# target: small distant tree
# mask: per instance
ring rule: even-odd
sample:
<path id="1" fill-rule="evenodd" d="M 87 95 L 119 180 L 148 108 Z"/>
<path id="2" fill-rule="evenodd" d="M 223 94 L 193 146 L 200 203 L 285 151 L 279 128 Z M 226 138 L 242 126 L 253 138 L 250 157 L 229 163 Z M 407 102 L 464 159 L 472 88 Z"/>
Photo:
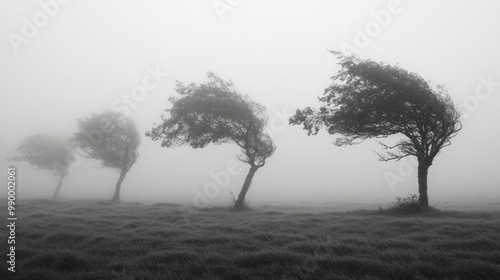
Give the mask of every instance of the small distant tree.
<path id="1" fill-rule="evenodd" d="M 161 140 L 161 147 L 171 147 L 181 145 L 189 145 L 193 148 L 202 148 L 210 144 L 218 144 L 233 142 L 241 148 L 242 152 L 238 157 L 241 161 L 249 164 L 250 168 L 238 197 L 235 201 L 235 208 L 245 208 L 245 197 L 250 187 L 253 178 L 258 169 L 264 166 L 267 160 L 274 152 L 276 148 L 271 138 L 265 131 L 268 119 L 265 107 L 252 100 L 247 96 L 238 92 L 231 81 L 225 81 L 211 72 L 207 74 L 209 80 L 205 83 L 199 84 L 192 83 L 188 85 L 178 82 L 176 88 L 179 98 L 171 98 L 172 108 L 166 110 L 166 114 L 162 114 L 162 123 L 145 134 L 154 141 Z"/>
<path id="2" fill-rule="evenodd" d="M 427 180 L 428 170 L 437 154 L 445 147 L 451 144 L 450 140 L 461 130 L 460 113 L 443 86 L 433 88 L 422 78 L 418 74 L 409 72 L 398 67 L 372 61 L 359 59 L 353 56 L 345 56 L 338 52 L 333 52 L 340 60 L 341 71 L 332 78 L 333 82 L 325 91 L 324 96 L 319 99 L 324 104 L 318 110 L 308 107 L 303 110 L 297 110 L 296 114 L 289 120 L 291 124 L 302 125 L 309 135 L 318 133 L 319 129 L 324 126 L 329 134 L 339 134 L 344 137 L 337 138 L 335 144 L 341 146 L 355 144 L 369 138 L 383 138 L 393 135 L 398 135 L 403 138 L 394 146 L 380 143 L 386 152 L 378 155 L 381 161 L 398 160 L 408 156 L 415 156 L 418 160 L 419 203 L 421 207 L 428 207 Z"/>
<path id="3" fill-rule="evenodd" d="M 137 127 L 134 121 L 125 115 L 115 112 L 105 111 L 104 113 L 98 114 L 94 114 L 88 118 L 78 121 L 79 131 L 74 134 L 73 140 L 77 148 L 81 150 L 86 157 L 101 161 L 103 167 L 113 168 L 120 173 L 119 178 L 116 184 L 113 201 L 119 202 L 121 185 L 127 173 L 136 161 L 139 155 L 138 150 L 141 140 Z"/>
<path id="4" fill-rule="evenodd" d="M 58 178 L 58 183 L 52 197 L 56 198 L 61 188 L 63 180 L 69 172 L 70 166 L 76 159 L 74 149 L 70 146 L 69 142 L 64 139 L 55 137 L 48 135 L 34 135 L 26 138 L 19 144 L 16 155 L 8 159 L 14 161 L 25 161 L 37 168 L 48 171 Z"/>

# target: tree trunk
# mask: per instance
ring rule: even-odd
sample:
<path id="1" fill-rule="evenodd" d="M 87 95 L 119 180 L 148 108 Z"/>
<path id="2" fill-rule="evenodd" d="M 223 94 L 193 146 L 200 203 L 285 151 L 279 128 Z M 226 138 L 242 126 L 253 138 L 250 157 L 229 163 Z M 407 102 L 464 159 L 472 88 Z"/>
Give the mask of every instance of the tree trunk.
<path id="1" fill-rule="evenodd" d="M 235 202 L 235 208 L 240 209 L 245 207 L 245 198 L 246 194 L 248 191 L 254 176 L 259 167 L 255 166 L 251 166 L 251 167 L 248 174 L 247 175 L 241 190 L 236 201 Z"/>
<path id="2" fill-rule="evenodd" d="M 54 193 L 53 192 L 53 197 L 51 198 L 56 199 L 57 196 L 60 190 L 62 184 L 63 178 L 64 177 L 60 177 L 58 183 L 57 187 Z"/>
<path id="3" fill-rule="evenodd" d="M 117 183 L 116 184 L 114 197 L 113 197 L 112 201 L 117 202 L 121 201 L 120 200 L 119 195 L 120 197 L 120 193 L 121 185 L 125 177 L 126 173 L 125 169 L 124 171 L 123 169 L 120 174 L 120 176 Z"/>
<path id="4" fill-rule="evenodd" d="M 428 196 L 428 186 L 427 181 L 429 165 L 422 163 L 418 165 L 418 174 L 419 194 L 419 205 L 426 208 L 429 207 Z"/>

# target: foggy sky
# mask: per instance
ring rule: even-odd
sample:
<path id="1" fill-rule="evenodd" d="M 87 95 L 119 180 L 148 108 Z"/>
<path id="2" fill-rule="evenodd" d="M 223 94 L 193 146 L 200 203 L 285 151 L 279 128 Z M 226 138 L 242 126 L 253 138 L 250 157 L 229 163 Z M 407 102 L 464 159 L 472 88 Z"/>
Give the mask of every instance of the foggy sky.
<path id="1" fill-rule="evenodd" d="M 429 172 L 429 193 L 431 204 L 445 198 L 500 197 L 498 162 L 500 157 L 498 121 L 500 117 L 500 38 L 498 34 L 500 1 L 242 1 L 224 12 L 219 9 L 229 1 L 108 1 L 88 0 L 57 4 L 58 9 L 32 37 L 15 47 L 11 44 L 12 33 L 21 36 L 25 18 L 33 23 L 33 16 L 44 11 L 38 1 L 0 1 L 0 85 L 2 100 L 0 109 L 2 134 L 0 152 L 2 159 L 14 155 L 17 144 L 27 135 L 41 133 L 70 136 L 77 128 L 77 120 L 106 109 L 125 110 L 137 123 L 142 136 L 141 155 L 123 183 L 121 196 L 124 201 L 191 202 L 196 189 L 202 192 L 205 185 L 214 181 L 209 173 L 223 171 L 239 151 L 234 143 L 194 150 L 186 146 L 167 150 L 143 135 L 160 121 L 160 114 L 170 106 L 166 98 L 175 96 L 174 81 L 204 82 L 208 70 L 234 82 L 237 88 L 268 107 L 271 122 L 270 130 L 277 146 L 276 152 L 257 173 L 247 197 L 248 201 L 386 201 L 408 193 L 417 193 L 416 168 L 413 172 L 400 162 L 379 162 L 373 150 L 381 151 L 376 141 L 368 140 L 357 146 L 339 147 L 332 144 L 335 137 L 324 132 L 311 137 L 298 126 L 288 126 L 287 119 L 296 109 L 318 105 L 317 99 L 331 83 L 330 77 L 339 69 L 336 59 L 328 50 L 340 50 L 347 45 L 358 48 L 360 57 L 391 63 L 418 74 L 435 85 L 444 84 L 456 103 L 472 102 L 464 106 L 463 129 L 436 158 Z M 99 162 L 86 159 L 65 178 L 60 196 L 67 199 L 111 197 L 119 174 L 101 167 Z M 56 179 L 26 164 L 1 161 L 1 180 L 6 181 L 6 166 L 13 165 L 18 167 L 19 198 L 49 198 L 56 186 Z M 211 202 L 224 203 L 230 197 L 229 191 L 238 194 L 249 166 L 241 162 L 241 170 Z M 130 97 L 134 87 L 142 85 L 145 79 L 158 86 L 148 91 L 144 99 L 128 106 L 121 96 Z M 391 188 L 385 177 L 389 172 L 405 179 Z M 389 19 L 375 24 L 382 11 L 393 10 Z M 169 73 L 167 77 L 147 78 L 154 69 Z M 372 33 L 361 40 L 367 29 Z"/>

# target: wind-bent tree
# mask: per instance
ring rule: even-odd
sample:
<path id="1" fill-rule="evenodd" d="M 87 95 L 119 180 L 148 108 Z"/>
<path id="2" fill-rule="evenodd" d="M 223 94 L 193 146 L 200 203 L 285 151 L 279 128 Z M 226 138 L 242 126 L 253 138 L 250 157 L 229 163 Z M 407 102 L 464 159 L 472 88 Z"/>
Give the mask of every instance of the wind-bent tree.
<path id="1" fill-rule="evenodd" d="M 188 145 L 194 148 L 202 148 L 210 144 L 220 144 L 230 142 L 234 142 L 241 148 L 242 154 L 237 157 L 242 161 L 249 164 L 250 168 L 238 197 L 235 201 L 235 208 L 245 208 L 245 196 L 249 189 L 253 178 L 258 169 L 264 166 L 266 161 L 274 152 L 276 148 L 271 138 L 265 131 L 268 119 L 265 107 L 253 101 L 249 97 L 238 92 L 231 81 L 226 81 L 209 72 L 207 82 L 200 84 L 191 83 L 187 86 L 177 81 L 176 90 L 180 97 L 176 98 L 171 98 L 172 108 L 166 110 L 166 114 L 162 114 L 162 124 L 154 126 L 152 130 L 145 135 L 151 137 L 153 141 L 161 140 L 161 147 L 171 147 L 181 145 Z"/>
<path id="2" fill-rule="evenodd" d="M 393 135 L 398 135 L 402 138 L 396 145 L 391 146 L 381 143 L 386 152 L 379 155 L 381 161 L 398 160 L 408 156 L 415 156 L 418 160 L 419 205 L 423 207 L 428 207 L 427 180 L 428 170 L 437 154 L 445 147 L 451 144 L 450 139 L 454 137 L 462 127 L 460 120 L 460 113 L 443 86 L 432 87 L 416 73 L 411 73 L 398 67 L 372 61 L 359 59 L 353 56 L 345 56 L 338 52 L 333 52 L 340 60 L 341 69 L 338 74 L 332 77 L 333 82 L 325 91 L 324 96 L 319 99 L 323 104 L 318 110 L 310 108 L 299 110 L 290 119 L 291 124 L 302 125 L 309 135 L 318 133 L 319 129 L 324 126 L 329 134 L 339 134 L 344 137 L 337 138 L 335 144 L 339 146 L 355 144 L 369 138 L 383 138 Z"/>
<path id="3" fill-rule="evenodd" d="M 53 198 L 56 198 L 60 190 L 64 178 L 69 172 L 70 166 L 75 160 L 75 154 L 74 150 L 66 140 L 48 135 L 34 135 L 26 138 L 18 145 L 16 155 L 8 160 L 19 161 L 25 161 L 39 169 L 46 170 L 58 178 L 58 184 L 53 194 Z"/>
<path id="4" fill-rule="evenodd" d="M 78 121 L 79 127 L 79 131 L 74 134 L 73 140 L 77 148 L 81 150 L 86 157 L 101 161 L 103 167 L 113 168 L 120 173 L 119 178 L 116 184 L 114 196 L 112 200 L 118 202 L 120 193 L 121 185 L 127 173 L 136 161 L 139 155 L 138 150 L 140 143 L 140 135 L 134 121 L 125 115 L 115 112 L 105 111 L 104 113 L 98 114 L 94 114 L 88 118 Z"/>

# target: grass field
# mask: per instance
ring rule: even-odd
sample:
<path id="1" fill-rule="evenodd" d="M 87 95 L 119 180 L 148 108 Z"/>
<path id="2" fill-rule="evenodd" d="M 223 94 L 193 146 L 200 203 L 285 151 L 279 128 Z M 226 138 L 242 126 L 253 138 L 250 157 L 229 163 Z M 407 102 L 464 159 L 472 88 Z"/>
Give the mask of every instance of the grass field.
<path id="1" fill-rule="evenodd" d="M 276 207 L 256 207 L 244 212 L 236 212 L 227 208 L 209 208 L 198 211 L 167 204 L 146 205 L 137 203 L 114 204 L 102 201 L 55 202 L 44 200 L 20 201 L 17 209 L 16 261 L 16 273 L 8 272 L 6 263 L 7 235 L 3 225 L 1 247 L 3 268 L 0 274 L 0 279 L 89 279 L 283 279 L 500 279 L 500 212 L 447 212 L 400 216 L 374 210 L 344 211 L 333 211 L 326 209 L 287 209 Z M 6 221 L 5 210 L 1 218 Z"/>

